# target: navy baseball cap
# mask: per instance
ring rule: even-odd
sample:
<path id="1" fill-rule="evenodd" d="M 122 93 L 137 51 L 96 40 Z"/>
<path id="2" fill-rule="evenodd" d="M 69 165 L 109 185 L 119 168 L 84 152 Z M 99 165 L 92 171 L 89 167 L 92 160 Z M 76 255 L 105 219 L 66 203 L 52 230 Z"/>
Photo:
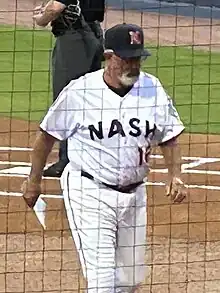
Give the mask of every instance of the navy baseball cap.
<path id="1" fill-rule="evenodd" d="M 144 36 L 142 28 L 136 25 L 132 24 L 128 24 L 122 23 L 124 24 L 119 24 L 114 26 L 106 31 L 105 34 L 104 47 L 105 51 L 112 51 L 118 56 L 122 58 L 142 57 L 146 57 L 151 55 L 149 51 L 145 49 L 144 48 Z"/>

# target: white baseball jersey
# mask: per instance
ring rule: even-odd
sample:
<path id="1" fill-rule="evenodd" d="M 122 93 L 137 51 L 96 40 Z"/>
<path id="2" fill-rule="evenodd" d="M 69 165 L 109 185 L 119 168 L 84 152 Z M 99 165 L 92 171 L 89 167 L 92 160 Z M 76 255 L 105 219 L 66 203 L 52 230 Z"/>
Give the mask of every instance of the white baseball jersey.
<path id="1" fill-rule="evenodd" d="M 70 169 L 77 170 L 84 170 L 99 180 L 108 184 L 121 185 L 125 185 L 142 180 L 146 177 L 147 172 L 149 168 L 147 156 L 152 145 L 156 145 L 171 139 L 181 133 L 185 129 L 174 106 L 157 78 L 147 73 L 141 72 L 138 80 L 133 87 L 124 97 L 120 97 L 107 86 L 103 79 L 103 69 L 98 71 L 84 75 L 84 76 L 72 81 L 63 89 L 58 98 L 48 111 L 40 126 L 45 131 L 59 140 L 68 139 L 68 155 L 70 162 Z"/>

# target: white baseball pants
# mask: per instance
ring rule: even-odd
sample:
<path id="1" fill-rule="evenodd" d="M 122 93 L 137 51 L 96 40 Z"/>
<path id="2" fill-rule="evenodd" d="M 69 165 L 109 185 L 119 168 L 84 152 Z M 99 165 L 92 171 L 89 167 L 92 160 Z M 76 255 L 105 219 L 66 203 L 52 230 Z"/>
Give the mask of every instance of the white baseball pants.
<path id="1" fill-rule="evenodd" d="M 134 193 L 128 194 L 120 193 L 102 186 L 87 178 L 81 176 L 80 172 L 68 171 L 68 167 L 66 167 L 61 178 L 61 186 L 63 190 L 65 206 L 70 227 L 76 248 L 78 252 L 84 276 L 87 281 L 87 293 L 94 293 L 133 292 L 140 283 L 144 281 L 146 274 L 145 256 L 146 246 L 146 191 L 145 186 L 139 186 Z"/>

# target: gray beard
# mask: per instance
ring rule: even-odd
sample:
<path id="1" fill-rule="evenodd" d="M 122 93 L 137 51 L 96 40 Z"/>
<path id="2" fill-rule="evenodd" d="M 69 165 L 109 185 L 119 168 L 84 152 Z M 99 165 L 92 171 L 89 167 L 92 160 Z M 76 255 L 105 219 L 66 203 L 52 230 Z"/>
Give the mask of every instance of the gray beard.
<path id="1" fill-rule="evenodd" d="M 127 75 L 129 74 L 125 73 L 120 77 L 120 81 L 122 85 L 127 86 L 131 86 L 138 80 L 139 76 L 140 75 L 136 76 L 129 76 Z"/>

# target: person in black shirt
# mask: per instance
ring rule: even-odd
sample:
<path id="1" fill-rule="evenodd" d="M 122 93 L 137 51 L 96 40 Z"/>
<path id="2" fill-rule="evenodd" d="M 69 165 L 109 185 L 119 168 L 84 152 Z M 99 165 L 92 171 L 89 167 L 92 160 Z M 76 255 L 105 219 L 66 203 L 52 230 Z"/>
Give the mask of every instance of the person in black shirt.
<path id="1" fill-rule="evenodd" d="M 59 94 L 70 81 L 78 78 L 86 73 L 95 71 L 100 69 L 103 56 L 103 35 L 100 23 L 104 20 L 105 4 L 105 0 L 50 0 L 47 4 L 36 7 L 34 11 L 34 19 L 37 25 L 44 27 L 51 23 L 51 30 L 56 39 L 55 45 L 53 49 L 52 60 L 53 95 L 53 101 L 55 101 Z M 48 177 L 60 177 L 65 167 L 69 161 L 67 154 L 67 141 L 60 142 L 59 155 L 59 160 L 47 169 L 44 170 L 43 176 Z"/>

